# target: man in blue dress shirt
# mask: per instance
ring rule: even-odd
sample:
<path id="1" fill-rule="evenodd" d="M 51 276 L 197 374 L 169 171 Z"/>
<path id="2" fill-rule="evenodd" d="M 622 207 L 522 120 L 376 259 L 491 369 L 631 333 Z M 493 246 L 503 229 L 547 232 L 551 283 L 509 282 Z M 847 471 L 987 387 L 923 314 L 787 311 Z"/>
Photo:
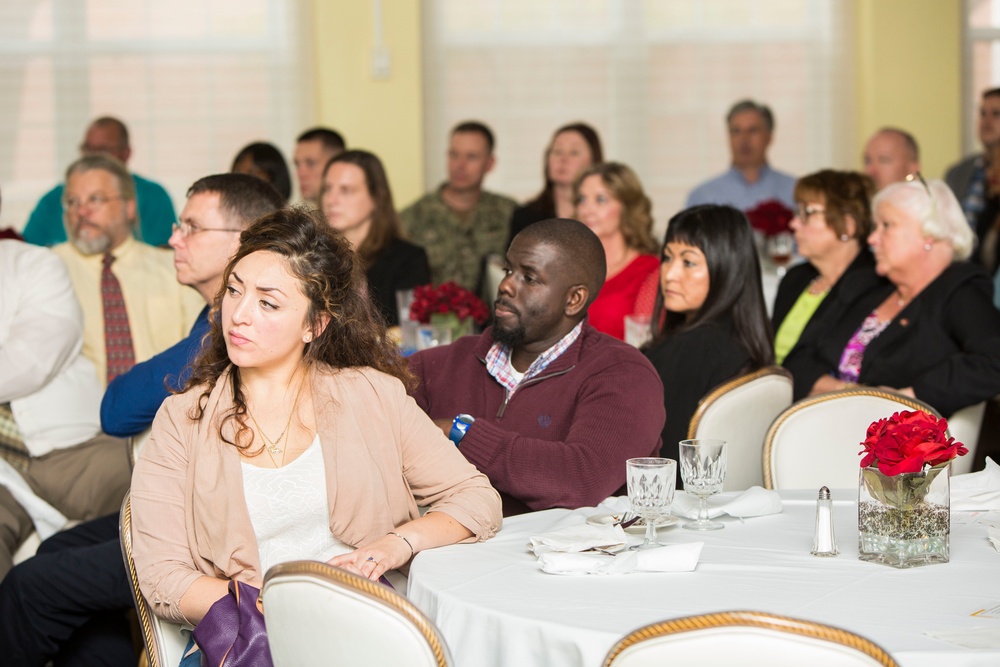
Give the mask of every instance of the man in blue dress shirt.
<path id="1" fill-rule="evenodd" d="M 136 227 L 136 234 L 139 239 L 153 246 L 161 246 L 166 244 L 171 234 L 171 226 L 176 220 L 173 204 L 167 192 L 160 184 L 132 173 L 136 188 L 139 223 Z M 61 183 L 44 195 L 33 210 L 23 231 L 23 238 L 32 244 L 50 246 L 64 242 L 67 238 L 63 223 L 63 207 L 62 203 L 64 187 Z M 101 153 L 111 155 L 126 165 L 131 155 L 128 130 L 122 121 L 112 117 L 102 117 L 95 120 L 89 125 L 80 149 L 82 155 Z"/>
<path id="2" fill-rule="evenodd" d="M 41 667 L 50 661 L 62 666 L 136 664 L 126 612 L 133 606 L 129 580 L 121 557 L 117 514 L 87 522 L 42 542 L 37 555 L 14 567 L 0 585 L 0 654 L 9 664 Z M 148 428 L 170 389 L 179 388 L 185 379 L 187 367 L 200 350 L 203 337 L 209 330 L 209 306 L 221 289 L 223 270 L 238 248 L 240 233 L 259 217 L 280 208 L 284 200 L 270 184 L 245 174 L 223 174 L 202 178 L 188 190 L 188 200 L 170 238 L 178 282 L 195 288 L 207 302 L 187 338 L 113 380 L 108 387 L 101 404 L 102 429 L 124 436 L 136 436 Z"/>
<path id="3" fill-rule="evenodd" d="M 778 200 L 791 210 L 795 210 L 794 191 L 795 177 L 771 168 L 767 161 L 767 150 L 773 138 L 774 123 L 773 114 L 768 107 L 750 100 L 743 100 L 735 104 L 726 116 L 733 164 L 728 171 L 697 186 L 689 195 L 686 206 L 708 204 L 729 205 L 744 211 L 751 210 L 761 203 L 770 200 Z"/>

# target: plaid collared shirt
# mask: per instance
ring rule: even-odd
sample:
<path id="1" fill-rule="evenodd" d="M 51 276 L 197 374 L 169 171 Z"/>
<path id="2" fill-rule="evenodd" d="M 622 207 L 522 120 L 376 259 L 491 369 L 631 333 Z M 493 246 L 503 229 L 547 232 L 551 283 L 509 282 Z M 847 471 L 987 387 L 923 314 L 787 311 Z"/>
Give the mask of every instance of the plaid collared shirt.
<path id="1" fill-rule="evenodd" d="M 510 359 L 510 348 L 495 341 L 486 356 L 486 365 L 488 372 L 507 390 L 509 398 L 515 392 L 520 383 L 528 380 L 540 374 L 556 359 L 572 345 L 579 336 L 582 330 L 582 320 L 577 326 L 555 344 L 538 356 L 525 372 L 519 382 L 516 378 Z"/>

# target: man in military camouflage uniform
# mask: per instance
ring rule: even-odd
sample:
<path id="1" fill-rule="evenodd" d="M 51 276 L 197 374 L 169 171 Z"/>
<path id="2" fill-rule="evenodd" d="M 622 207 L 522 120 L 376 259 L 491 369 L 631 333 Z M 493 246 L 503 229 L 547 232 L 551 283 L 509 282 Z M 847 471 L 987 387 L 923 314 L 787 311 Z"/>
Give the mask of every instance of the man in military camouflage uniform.
<path id="1" fill-rule="evenodd" d="M 410 240 L 426 248 L 435 284 L 451 280 L 480 294 L 485 257 L 491 254 L 504 255 L 511 216 L 517 204 L 510 198 L 484 191 L 481 183 L 495 164 L 493 135 L 489 128 L 479 122 L 465 122 L 456 126 L 451 133 L 448 151 L 448 180 L 435 191 L 425 196 L 400 213 Z"/>

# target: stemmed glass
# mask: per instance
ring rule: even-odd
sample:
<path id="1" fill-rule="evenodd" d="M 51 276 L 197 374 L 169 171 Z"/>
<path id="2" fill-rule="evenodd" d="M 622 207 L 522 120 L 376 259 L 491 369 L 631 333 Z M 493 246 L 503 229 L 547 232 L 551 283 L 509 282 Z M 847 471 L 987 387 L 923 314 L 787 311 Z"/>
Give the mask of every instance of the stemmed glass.
<path id="1" fill-rule="evenodd" d="M 786 273 L 786 266 L 792 258 L 794 243 L 794 238 L 789 232 L 781 232 L 768 239 L 767 247 L 769 256 L 771 260 L 775 265 L 778 278 L 781 279 Z"/>
<path id="2" fill-rule="evenodd" d="M 631 549 L 643 549 L 661 546 L 657 541 L 656 525 L 659 519 L 667 515 L 672 502 L 676 484 L 677 462 L 671 459 L 647 457 L 627 459 L 627 490 L 633 513 L 643 518 L 646 528 L 644 541 Z"/>
<path id="3" fill-rule="evenodd" d="M 724 524 L 708 519 L 708 498 L 712 495 L 721 492 L 726 471 L 726 442 L 722 440 L 699 439 L 679 441 L 680 454 L 679 458 L 682 478 L 686 492 L 699 498 L 699 508 L 698 519 L 684 524 L 683 528 L 695 530 L 715 530 L 724 528 Z"/>

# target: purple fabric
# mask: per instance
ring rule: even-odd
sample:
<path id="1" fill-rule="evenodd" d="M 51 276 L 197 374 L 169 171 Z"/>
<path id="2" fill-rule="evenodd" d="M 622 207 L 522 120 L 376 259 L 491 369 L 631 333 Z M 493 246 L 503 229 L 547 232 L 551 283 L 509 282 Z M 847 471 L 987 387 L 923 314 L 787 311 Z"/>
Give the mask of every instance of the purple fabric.
<path id="1" fill-rule="evenodd" d="M 260 592 L 257 588 L 243 582 L 229 581 L 229 594 L 214 603 L 192 634 L 202 653 L 202 667 L 273 667 L 263 616 L 256 604 Z"/>

